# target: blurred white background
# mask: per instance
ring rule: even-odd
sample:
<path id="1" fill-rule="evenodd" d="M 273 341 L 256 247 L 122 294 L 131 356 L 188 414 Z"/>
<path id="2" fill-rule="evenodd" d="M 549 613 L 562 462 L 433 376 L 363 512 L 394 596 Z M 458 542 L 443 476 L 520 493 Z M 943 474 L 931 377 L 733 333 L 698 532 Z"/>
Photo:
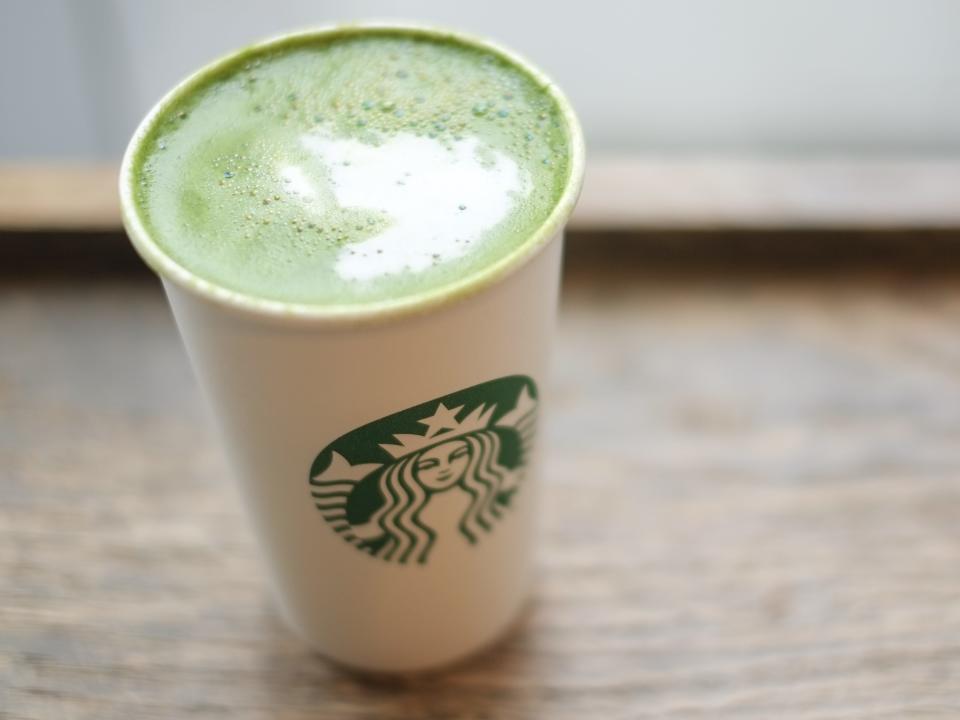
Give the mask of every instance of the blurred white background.
<path id="1" fill-rule="evenodd" d="M 592 0 L 580 2 L 497 0 L 388 2 L 384 0 L 279 0 L 245 3 L 234 0 L 0 0 L 0 160 L 58 159 L 115 160 L 140 117 L 174 82 L 219 54 L 265 36 L 300 27 L 353 19 L 400 18 L 450 26 L 494 38 L 533 59 L 566 89 L 582 116 L 593 155 L 767 155 L 940 156 L 960 153 L 960 0 Z"/>

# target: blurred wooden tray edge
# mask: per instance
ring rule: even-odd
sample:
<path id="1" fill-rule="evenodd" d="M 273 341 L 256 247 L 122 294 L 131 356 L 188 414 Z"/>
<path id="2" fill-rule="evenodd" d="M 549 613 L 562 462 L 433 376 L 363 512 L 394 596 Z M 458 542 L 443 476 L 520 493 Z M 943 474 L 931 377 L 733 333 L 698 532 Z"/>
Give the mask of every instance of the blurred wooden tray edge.
<path id="1" fill-rule="evenodd" d="M 857 229 L 960 228 L 960 158 L 869 158 L 773 159 L 601 157 L 590 160 L 581 200 L 569 226 L 574 231 L 697 230 Z M 113 165 L 58 164 L 0 165 L 0 231 L 109 231 L 121 228 L 117 189 L 117 168 Z"/>

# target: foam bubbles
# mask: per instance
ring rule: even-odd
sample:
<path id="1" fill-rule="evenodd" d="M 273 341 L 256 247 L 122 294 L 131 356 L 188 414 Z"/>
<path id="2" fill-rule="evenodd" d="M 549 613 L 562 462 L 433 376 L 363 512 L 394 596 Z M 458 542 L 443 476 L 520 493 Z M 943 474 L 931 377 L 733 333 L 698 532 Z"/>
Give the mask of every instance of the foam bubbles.
<path id="1" fill-rule="evenodd" d="M 537 82 L 509 62 L 453 41 L 424 39 L 399 31 L 395 36 L 343 37 L 330 42 L 296 45 L 254 55 L 177 101 L 159 118 L 138 170 L 138 198 L 151 232 L 170 255 L 207 280 L 254 295 L 295 302 L 348 304 L 380 301 L 453 283 L 498 259 L 529 237 L 552 209 L 565 182 L 567 137 L 554 102 Z"/>
<path id="2" fill-rule="evenodd" d="M 503 153 L 489 148 L 481 154 L 480 141 L 474 136 L 449 144 L 410 133 L 396 134 L 375 147 L 349 138 L 339 138 L 322 132 L 302 135 L 301 143 L 329 168 L 333 195 L 341 207 L 382 214 L 386 222 L 382 231 L 341 251 L 335 262 L 336 272 L 345 280 L 368 280 L 405 271 L 416 271 L 462 256 L 471 242 L 476 242 L 510 215 L 515 205 L 529 194 L 531 183 L 515 161 Z M 290 167 L 284 169 L 285 177 L 303 174 Z M 465 212 L 464 197 L 470 197 L 470 213 Z M 315 191 L 304 186 L 306 192 Z"/>

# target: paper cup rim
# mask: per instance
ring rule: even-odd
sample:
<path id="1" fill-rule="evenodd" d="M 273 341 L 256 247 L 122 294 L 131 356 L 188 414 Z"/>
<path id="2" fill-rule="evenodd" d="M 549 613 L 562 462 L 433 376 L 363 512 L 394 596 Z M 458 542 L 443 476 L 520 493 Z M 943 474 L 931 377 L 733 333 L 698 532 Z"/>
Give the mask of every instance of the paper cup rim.
<path id="1" fill-rule="evenodd" d="M 563 230 L 577 200 L 583 183 L 585 146 L 582 129 L 569 101 L 557 85 L 525 58 L 489 40 L 464 33 L 415 23 L 373 22 L 328 25 L 277 35 L 230 52 L 207 64 L 181 81 L 158 101 L 139 124 L 125 151 L 119 175 L 119 192 L 123 224 L 136 251 L 160 277 L 225 308 L 245 314 L 268 318 L 342 323 L 378 320 L 420 313 L 471 295 L 501 280 L 526 263 Z M 227 288 L 201 277 L 174 260 L 157 245 L 145 225 L 134 197 L 134 166 L 142 144 L 163 112 L 174 102 L 243 56 L 321 38 L 369 34 L 389 34 L 399 32 L 431 39 L 451 41 L 497 55 L 530 76 L 555 102 L 566 124 L 570 154 L 564 190 L 543 222 L 516 247 L 493 262 L 456 280 L 431 289 L 398 298 L 374 302 L 337 305 L 290 302 L 264 298 Z"/>

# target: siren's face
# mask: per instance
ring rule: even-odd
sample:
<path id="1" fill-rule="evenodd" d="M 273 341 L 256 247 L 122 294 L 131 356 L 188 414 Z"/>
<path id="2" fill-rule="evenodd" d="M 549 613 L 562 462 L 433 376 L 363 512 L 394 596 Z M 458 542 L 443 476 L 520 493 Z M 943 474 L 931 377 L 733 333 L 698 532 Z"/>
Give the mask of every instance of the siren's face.
<path id="1" fill-rule="evenodd" d="M 448 489 L 460 481 L 469 463 L 470 453 L 469 445 L 464 440 L 453 440 L 426 450 L 417 461 L 415 466 L 416 476 L 425 488 L 432 491 L 442 491 Z"/>

